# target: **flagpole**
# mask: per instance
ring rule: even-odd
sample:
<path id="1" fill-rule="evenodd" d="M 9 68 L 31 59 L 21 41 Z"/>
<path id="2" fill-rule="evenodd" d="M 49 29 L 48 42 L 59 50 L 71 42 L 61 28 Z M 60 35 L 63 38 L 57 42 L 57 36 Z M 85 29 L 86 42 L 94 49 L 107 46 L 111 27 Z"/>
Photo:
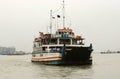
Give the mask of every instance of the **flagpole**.
<path id="1" fill-rule="evenodd" d="M 57 29 L 56 30 L 59 28 L 58 23 L 58 16 L 57 18 Z"/>
<path id="2" fill-rule="evenodd" d="M 65 7 L 64 0 L 63 1 L 63 28 L 65 28 Z"/>
<path id="3" fill-rule="evenodd" d="M 50 34 L 52 34 L 52 10 L 50 10 Z"/>

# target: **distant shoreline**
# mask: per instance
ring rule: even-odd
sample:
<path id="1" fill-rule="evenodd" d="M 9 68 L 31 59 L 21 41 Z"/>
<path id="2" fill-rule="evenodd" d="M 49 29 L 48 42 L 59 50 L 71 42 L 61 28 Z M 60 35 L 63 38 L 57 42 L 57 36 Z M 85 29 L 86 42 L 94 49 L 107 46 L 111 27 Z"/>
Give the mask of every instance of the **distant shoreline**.
<path id="1" fill-rule="evenodd" d="M 120 51 L 107 51 L 105 52 L 99 52 L 102 54 L 118 54 L 116 53 L 120 54 Z"/>

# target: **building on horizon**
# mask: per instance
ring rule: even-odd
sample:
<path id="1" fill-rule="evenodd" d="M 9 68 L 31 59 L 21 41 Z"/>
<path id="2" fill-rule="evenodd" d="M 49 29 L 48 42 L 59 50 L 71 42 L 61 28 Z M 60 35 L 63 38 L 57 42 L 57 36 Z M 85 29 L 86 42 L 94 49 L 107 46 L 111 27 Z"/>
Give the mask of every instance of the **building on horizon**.
<path id="1" fill-rule="evenodd" d="M 4 55 L 9 54 L 11 54 L 15 52 L 16 50 L 16 48 L 14 47 L 0 47 L 0 54 Z"/>

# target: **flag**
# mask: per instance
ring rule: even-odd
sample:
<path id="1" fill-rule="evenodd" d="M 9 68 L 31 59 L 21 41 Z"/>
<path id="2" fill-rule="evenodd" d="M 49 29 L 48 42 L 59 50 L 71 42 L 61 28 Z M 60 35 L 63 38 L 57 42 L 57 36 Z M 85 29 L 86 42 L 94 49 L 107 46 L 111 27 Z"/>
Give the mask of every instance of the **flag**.
<path id="1" fill-rule="evenodd" d="M 52 16 L 52 19 L 54 19 L 56 18 Z"/>
<path id="2" fill-rule="evenodd" d="M 60 15 L 57 15 L 57 18 L 60 18 Z"/>

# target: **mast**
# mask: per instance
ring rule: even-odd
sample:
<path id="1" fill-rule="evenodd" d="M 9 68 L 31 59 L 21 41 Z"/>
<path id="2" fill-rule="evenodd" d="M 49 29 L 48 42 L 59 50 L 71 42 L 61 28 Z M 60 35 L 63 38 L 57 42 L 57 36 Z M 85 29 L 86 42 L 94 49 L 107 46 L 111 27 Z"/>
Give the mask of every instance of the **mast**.
<path id="1" fill-rule="evenodd" d="M 50 34 L 52 34 L 52 10 L 50 10 Z"/>
<path id="2" fill-rule="evenodd" d="M 65 28 L 65 5 L 64 0 L 63 1 L 63 28 Z"/>

